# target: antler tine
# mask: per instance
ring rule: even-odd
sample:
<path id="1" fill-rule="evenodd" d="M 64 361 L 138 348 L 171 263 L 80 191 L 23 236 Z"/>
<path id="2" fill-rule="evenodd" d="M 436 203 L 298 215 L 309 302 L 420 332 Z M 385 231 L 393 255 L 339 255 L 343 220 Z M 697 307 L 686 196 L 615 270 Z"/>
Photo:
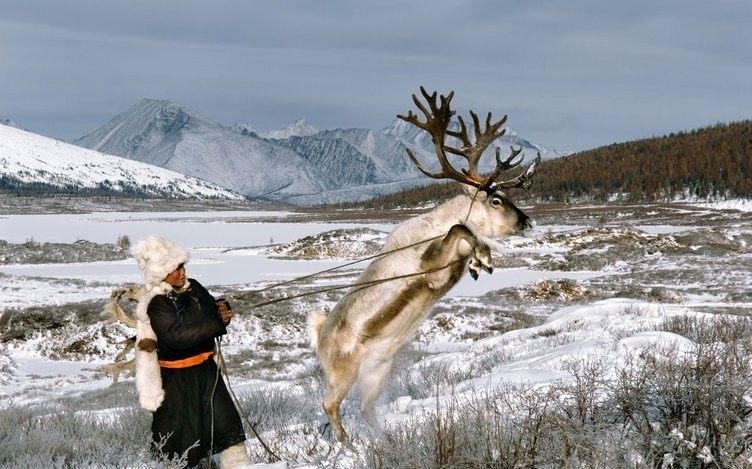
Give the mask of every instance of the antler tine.
<path id="1" fill-rule="evenodd" d="M 480 159 L 485 151 L 495 140 L 504 135 L 506 131 L 503 127 L 508 118 L 506 114 L 499 120 L 493 123 L 492 112 L 487 113 L 483 130 L 477 114 L 471 110 L 469 111 L 473 124 L 474 143 L 470 138 L 467 125 L 462 117 L 458 117 L 460 130 L 449 130 L 449 124 L 455 112 L 449 108 L 454 92 L 439 97 L 440 103 L 437 102 L 437 91 L 429 94 L 422 85 L 419 89 L 425 101 L 425 105 L 416 94 L 412 95 L 414 103 L 425 116 L 425 123 L 409 110 L 407 116 L 399 115 L 397 117 L 426 131 L 431 135 L 436 153 L 441 167 L 440 171 L 434 172 L 428 171 L 419 161 L 411 149 L 405 148 L 409 158 L 424 175 L 436 179 L 449 178 L 488 192 L 501 188 L 519 187 L 525 189 L 529 187 L 531 179 L 540 160 L 540 154 L 525 173 L 509 181 L 495 182 L 502 172 L 515 167 L 521 163 L 524 157 L 518 157 L 522 150 L 511 147 L 511 155 L 502 161 L 499 148 L 496 148 L 496 169 L 486 178 L 481 177 L 478 167 Z M 467 159 L 468 167 L 459 171 L 450 164 L 447 157 L 447 152 Z M 457 148 L 446 144 L 445 140 L 448 135 L 460 141 L 461 147 Z"/>
<path id="2" fill-rule="evenodd" d="M 413 163 L 417 168 L 420 171 L 425 175 L 431 178 L 438 179 L 442 179 L 448 176 L 442 171 L 434 173 L 427 170 L 418 160 L 415 156 L 411 149 L 407 148 L 405 150 L 408 156 Z"/>
<path id="3" fill-rule="evenodd" d="M 448 96 L 440 95 L 440 100 L 441 104 L 437 106 L 437 91 L 430 94 L 421 85 L 420 89 L 422 94 L 430 109 L 423 104 L 416 94 L 412 94 L 413 102 L 424 115 L 427 121 L 423 122 L 410 109 L 407 116 L 401 115 L 396 116 L 428 132 L 434 137 L 439 136 L 443 139 L 443 135 L 454 113 L 450 108 L 450 104 L 455 92 L 453 90 Z"/>
<path id="4" fill-rule="evenodd" d="M 468 135 L 467 127 L 461 116 L 458 117 L 460 125 L 460 131 L 448 131 L 447 134 L 456 138 L 461 141 L 463 146 L 459 149 L 445 146 L 446 151 L 464 157 L 468 162 L 468 169 L 462 172 L 475 180 L 479 181 L 483 179 L 480 175 L 478 165 L 481 157 L 489 145 L 498 138 L 505 134 L 506 130 L 502 128 L 507 119 L 506 115 L 495 124 L 492 120 L 492 113 L 488 112 L 485 123 L 485 130 L 481 130 L 480 121 L 477 114 L 471 110 L 469 112 L 473 121 L 475 143 L 472 143 Z"/>
<path id="5" fill-rule="evenodd" d="M 510 156 L 502 162 L 500 154 L 500 148 L 496 146 L 496 167 L 492 173 L 484 180 L 483 187 L 489 190 L 495 184 L 495 180 L 499 177 L 502 172 L 517 166 L 521 163 L 524 158 L 524 156 L 516 160 L 514 160 L 522 151 L 522 147 L 515 150 L 513 146 L 509 146 L 511 151 Z"/>
<path id="6" fill-rule="evenodd" d="M 524 156 L 513 162 L 512 159 L 519 155 L 522 149 L 521 146 L 519 150 L 512 149 L 512 155 L 503 162 L 500 159 L 500 151 L 497 147 L 496 153 L 497 159 L 497 167 L 493 174 L 486 179 L 483 185 L 484 190 L 496 190 L 506 188 L 520 188 L 528 191 L 537 167 L 541 160 L 541 156 L 539 152 L 534 160 L 525 172 L 510 180 L 498 182 L 494 182 L 495 178 L 499 176 L 502 171 L 518 166 L 524 158 Z M 498 169 L 503 166 L 507 168 Z"/>
<path id="7" fill-rule="evenodd" d="M 426 121 L 422 122 L 411 110 L 406 116 L 397 114 L 397 117 L 426 131 L 431 135 L 437 157 L 441 167 L 441 171 L 433 173 L 427 170 L 418 160 L 415 155 L 410 149 L 406 147 L 406 152 L 409 158 L 424 175 L 436 179 L 450 178 L 459 182 L 472 185 L 477 188 L 480 184 L 479 178 L 472 178 L 452 166 L 449 162 L 446 153 L 450 152 L 461 155 L 458 150 L 445 146 L 445 139 L 451 118 L 455 113 L 449 106 L 454 95 L 454 90 L 446 96 L 440 94 L 440 104 L 437 103 L 437 92 L 429 94 L 422 85 L 420 91 L 428 105 L 428 109 L 415 94 L 411 95 L 417 107 L 426 116 Z"/>

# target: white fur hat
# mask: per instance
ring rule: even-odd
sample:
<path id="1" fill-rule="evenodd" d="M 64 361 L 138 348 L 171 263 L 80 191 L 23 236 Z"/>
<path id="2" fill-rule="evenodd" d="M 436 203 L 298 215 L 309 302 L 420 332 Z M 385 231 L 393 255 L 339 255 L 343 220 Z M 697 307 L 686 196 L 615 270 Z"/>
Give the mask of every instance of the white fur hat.
<path id="1" fill-rule="evenodd" d="M 167 275 L 174 271 L 179 265 L 188 262 L 189 258 L 188 252 L 183 248 L 163 238 L 155 236 L 149 236 L 142 239 L 135 244 L 131 250 L 131 252 L 143 273 L 144 279 L 147 287 L 151 287 L 160 285 Z"/>

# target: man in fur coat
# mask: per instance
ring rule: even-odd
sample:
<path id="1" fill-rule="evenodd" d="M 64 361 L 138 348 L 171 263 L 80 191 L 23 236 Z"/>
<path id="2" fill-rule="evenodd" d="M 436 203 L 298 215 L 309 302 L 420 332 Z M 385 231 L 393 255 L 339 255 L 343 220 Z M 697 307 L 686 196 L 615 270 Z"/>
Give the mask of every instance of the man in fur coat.
<path id="1" fill-rule="evenodd" d="M 187 450 L 187 465 L 192 468 L 213 454 L 219 453 L 221 468 L 240 467 L 249 463 L 245 445 L 245 434 L 240 417 L 220 375 L 213 357 L 216 337 L 224 335 L 232 314 L 226 303 L 218 302 L 196 279 L 186 279 L 184 264 L 190 259 L 187 250 L 163 238 L 149 236 L 139 241 L 131 250 L 143 273 L 145 286 L 136 309 L 137 322 L 136 383 L 141 407 L 153 412 L 152 430 L 153 450 L 172 461 L 178 461 Z"/>

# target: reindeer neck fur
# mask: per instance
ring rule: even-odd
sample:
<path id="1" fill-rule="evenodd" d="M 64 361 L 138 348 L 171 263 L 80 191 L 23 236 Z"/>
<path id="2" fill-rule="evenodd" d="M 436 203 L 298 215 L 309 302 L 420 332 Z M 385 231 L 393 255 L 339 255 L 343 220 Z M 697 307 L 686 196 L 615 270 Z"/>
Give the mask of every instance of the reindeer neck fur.
<path id="1" fill-rule="evenodd" d="M 446 234 L 453 225 L 463 224 L 478 236 L 487 237 L 497 236 L 492 227 L 488 222 L 488 208 L 486 202 L 487 196 L 481 192 L 473 200 L 473 195 L 464 193 L 453 198 L 441 204 L 429 212 L 405 221 L 394 230 L 385 244 L 383 251 L 413 244 L 417 242 Z"/>

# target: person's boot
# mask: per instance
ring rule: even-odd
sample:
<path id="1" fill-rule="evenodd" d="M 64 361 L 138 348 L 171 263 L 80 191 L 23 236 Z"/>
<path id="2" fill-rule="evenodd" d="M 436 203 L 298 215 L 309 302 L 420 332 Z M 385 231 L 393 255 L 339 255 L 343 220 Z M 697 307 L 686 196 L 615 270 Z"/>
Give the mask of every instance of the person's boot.
<path id="1" fill-rule="evenodd" d="M 246 450 L 245 442 L 240 442 L 224 450 L 219 453 L 220 469 L 228 469 L 241 468 L 245 466 L 249 466 L 251 463 Z"/>

